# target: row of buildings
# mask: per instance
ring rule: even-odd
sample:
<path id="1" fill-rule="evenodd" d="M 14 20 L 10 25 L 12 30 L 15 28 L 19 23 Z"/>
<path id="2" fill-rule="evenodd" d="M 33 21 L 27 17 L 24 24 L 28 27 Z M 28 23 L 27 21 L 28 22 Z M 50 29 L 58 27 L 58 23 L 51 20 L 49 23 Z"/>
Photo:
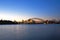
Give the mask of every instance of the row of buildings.
<path id="1" fill-rule="evenodd" d="M 45 20 L 37 18 L 31 18 L 27 20 L 23 20 L 20 22 L 7 20 L 0 20 L 0 24 L 60 24 L 60 19 L 59 21 L 53 20 Z"/>
<path id="2" fill-rule="evenodd" d="M 22 20 L 21 24 L 22 23 L 27 24 L 60 24 L 60 19 L 59 21 L 53 20 L 49 20 L 37 19 L 33 20 L 35 19 L 29 19 L 27 20 Z"/>

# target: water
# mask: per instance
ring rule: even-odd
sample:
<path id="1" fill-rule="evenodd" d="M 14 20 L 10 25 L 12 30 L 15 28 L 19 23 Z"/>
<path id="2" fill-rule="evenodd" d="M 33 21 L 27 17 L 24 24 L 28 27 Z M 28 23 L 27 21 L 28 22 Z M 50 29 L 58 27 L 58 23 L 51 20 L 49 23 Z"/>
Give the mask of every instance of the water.
<path id="1" fill-rule="evenodd" d="M 21 24 L 19 25 L 0 25 L 0 40 L 60 40 L 60 24 Z"/>

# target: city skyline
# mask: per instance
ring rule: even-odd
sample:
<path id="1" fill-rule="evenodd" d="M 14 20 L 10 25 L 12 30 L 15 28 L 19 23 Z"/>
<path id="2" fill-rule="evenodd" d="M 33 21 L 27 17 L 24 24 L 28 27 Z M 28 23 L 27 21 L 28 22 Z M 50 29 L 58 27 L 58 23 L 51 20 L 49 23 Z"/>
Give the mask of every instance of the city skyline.
<path id="1" fill-rule="evenodd" d="M 0 0 L 0 19 L 7 20 L 14 20 L 21 21 L 23 18 L 25 20 L 29 18 L 36 18 L 49 19 L 53 19 L 51 18 L 56 19 L 60 19 L 59 16 L 60 18 L 60 0 Z"/>

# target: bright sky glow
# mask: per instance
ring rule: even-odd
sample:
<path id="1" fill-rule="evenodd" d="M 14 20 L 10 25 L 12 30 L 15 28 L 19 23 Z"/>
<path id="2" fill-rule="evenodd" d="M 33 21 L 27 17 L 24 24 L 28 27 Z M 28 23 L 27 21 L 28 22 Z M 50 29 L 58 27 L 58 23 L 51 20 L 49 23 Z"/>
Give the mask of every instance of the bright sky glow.
<path id="1" fill-rule="evenodd" d="M 34 17 L 38 18 L 49 19 L 54 18 L 58 19 L 56 18 L 60 19 L 60 0 L 0 0 L 0 19 L 9 20 L 14 20 L 21 21 L 22 19 L 26 20 L 26 19 Z"/>

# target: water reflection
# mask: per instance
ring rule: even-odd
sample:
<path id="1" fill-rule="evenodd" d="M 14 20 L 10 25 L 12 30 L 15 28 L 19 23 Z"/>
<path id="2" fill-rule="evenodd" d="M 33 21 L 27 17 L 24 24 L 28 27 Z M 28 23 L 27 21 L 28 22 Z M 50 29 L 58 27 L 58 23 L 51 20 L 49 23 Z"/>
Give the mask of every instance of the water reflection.
<path id="1" fill-rule="evenodd" d="M 56 40 L 60 39 L 60 25 L 56 24 L 57 25 L 52 24 L 46 25 L 42 24 L 38 24 L 34 25 L 35 24 L 31 25 L 27 24 L 29 25 L 26 24 L 22 24 L 20 25 L 0 25 L 0 40 Z"/>

